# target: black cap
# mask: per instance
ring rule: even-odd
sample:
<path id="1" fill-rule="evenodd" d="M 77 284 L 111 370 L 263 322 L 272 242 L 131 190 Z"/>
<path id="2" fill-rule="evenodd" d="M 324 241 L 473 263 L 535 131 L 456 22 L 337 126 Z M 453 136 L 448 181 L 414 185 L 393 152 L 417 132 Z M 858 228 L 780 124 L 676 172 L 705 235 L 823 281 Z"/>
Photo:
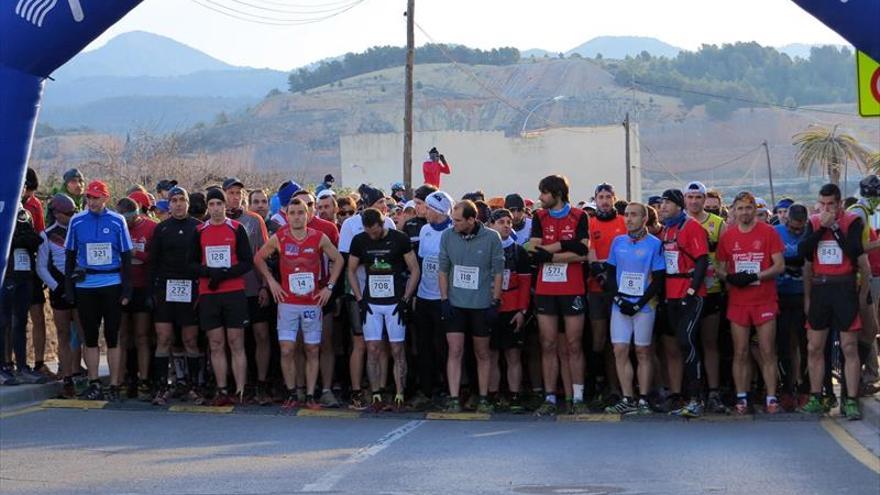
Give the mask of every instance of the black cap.
<path id="1" fill-rule="evenodd" d="M 333 175 L 329 174 L 328 174 L 324 176 L 324 178 L 323 182 L 327 183 L 331 183 L 335 182 Z"/>
<path id="2" fill-rule="evenodd" d="M 663 200 L 667 200 L 672 202 L 681 208 L 684 208 L 684 197 L 682 191 L 677 189 L 669 189 L 664 191 L 661 196 Z"/>
<path id="3" fill-rule="evenodd" d="M 500 219 L 505 217 L 512 218 L 511 213 L 508 209 L 504 208 L 498 208 L 500 209 L 493 210 L 490 215 L 490 221 L 493 223 L 497 222 Z"/>
<path id="4" fill-rule="evenodd" d="M 177 186 L 178 182 L 172 179 L 161 179 L 157 184 L 156 188 L 157 192 L 165 191 L 169 191 L 176 186 Z"/>
<path id="5" fill-rule="evenodd" d="M 63 175 L 63 179 L 65 184 L 75 179 L 79 179 L 84 181 L 84 176 L 77 168 L 73 168 L 66 171 Z"/>
<path id="6" fill-rule="evenodd" d="M 244 184 L 238 178 L 234 177 L 230 177 L 225 180 L 222 185 L 222 189 L 225 191 L 232 187 L 236 186 L 244 188 Z"/>
<path id="7" fill-rule="evenodd" d="M 384 191 L 366 184 L 362 184 L 358 189 L 358 192 L 361 196 L 363 202 L 364 208 L 369 208 L 376 202 L 385 197 Z"/>
<path id="8" fill-rule="evenodd" d="M 524 200 L 521 195 L 515 193 L 506 195 L 504 202 L 504 208 L 509 209 L 514 208 L 525 209 L 525 204 Z"/>
<path id="9" fill-rule="evenodd" d="M 214 199 L 218 199 L 226 203 L 226 197 L 224 192 L 218 188 L 210 188 L 206 193 L 206 203 Z"/>
<path id="10" fill-rule="evenodd" d="M 661 203 L 663 198 L 660 196 L 653 195 L 655 196 L 650 196 L 648 199 L 648 205 L 656 204 Z"/>
<path id="11" fill-rule="evenodd" d="M 175 196 L 182 195 L 188 200 L 189 198 L 189 193 L 182 187 L 176 186 L 169 190 L 168 195 L 169 200 Z"/>

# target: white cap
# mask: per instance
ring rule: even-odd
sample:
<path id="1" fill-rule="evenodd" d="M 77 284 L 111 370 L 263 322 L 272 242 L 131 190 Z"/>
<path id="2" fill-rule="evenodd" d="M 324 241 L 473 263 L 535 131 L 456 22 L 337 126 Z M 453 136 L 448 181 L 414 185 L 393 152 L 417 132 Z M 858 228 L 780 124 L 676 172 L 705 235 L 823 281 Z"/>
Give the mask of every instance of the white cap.
<path id="1" fill-rule="evenodd" d="M 448 216 L 450 215 L 453 204 L 453 200 L 451 196 L 445 192 L 441 191 L 436 191 L 427 196 L 425 201 L 428 208 L 438 213 Z"/>
<path id="2" fill-rule="evenodd" d="M 702 183 L 698 181 L 693 181 L 688 184 L 682 194 L 694 193 L 698 193 L 705 196 L 707 192 L 706 186 Z"/>
<path id="3" fill-rule="evenodd" d="M 317 195 L 317 199 L 323 199 L 323 198 L 335 196 L 335 192 L 331 189 L 325 189 L 318 193 Z"/>
<path id="4" fill-rule="evenodd" d="M 415 209 L 416 205 L 414 201 L 412 200 L 408 200 L 404 205 L 404 210 L 412 208 L 413 209 Z"/>

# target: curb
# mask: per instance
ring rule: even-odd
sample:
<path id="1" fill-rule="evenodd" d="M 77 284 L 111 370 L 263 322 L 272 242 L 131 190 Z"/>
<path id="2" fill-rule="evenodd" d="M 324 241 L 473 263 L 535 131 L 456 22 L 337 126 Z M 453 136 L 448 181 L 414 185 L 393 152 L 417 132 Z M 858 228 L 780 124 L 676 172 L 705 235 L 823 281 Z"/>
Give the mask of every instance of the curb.
<path id="1" fill-rule="evenodd" d="M 862 412 L 864 421 L 876 428 L 880 429 L 880 396 L 876 395 L 865 397 L 861 399 Z"/>
<path id="2" fill-rule="evenodd" d="M 50 383 L 31 385 L 21 385 L 5 387 L 0 391 L 0 408 L 8 408 L 23 404 L 37 402 L 58 397 L 61 393 L 62 389 L 62 382 L 52 382 Z"/>

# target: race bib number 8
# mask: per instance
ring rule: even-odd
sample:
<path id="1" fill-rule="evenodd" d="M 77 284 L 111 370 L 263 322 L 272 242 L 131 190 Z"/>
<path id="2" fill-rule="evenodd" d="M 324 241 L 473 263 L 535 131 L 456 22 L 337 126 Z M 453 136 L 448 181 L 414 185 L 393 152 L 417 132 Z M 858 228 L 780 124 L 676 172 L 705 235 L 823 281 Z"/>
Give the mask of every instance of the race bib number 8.
<path id="1" fill-rule="evenodd" d="M 231 268 L 231 253 L 230 246 L 206 246 L 205 251 L 206 259 L 206 263 L 209 268 Z"/>
<path id="2" fill-rule="evenodd" d="M 542 281 L 548 283 L 563 283 L 567 282 L 567 269 L 568 265 L 564 263 L 544 263 L 542 270 Z"/>
<path id="3" fill-rule="evenodd" d="M 31 266 L 30 257 L 28 253 L 25 249 L 14 249 L 14 271 L 31 271 Z"/>
<path id="4" fill-rule="evenodd" d="M 111 264 L 112 260 L 112 250 L 110 243 L 86 243 L 86 250 L 87 264 L 90 266 L 103 266 Z"/>
<path id="5" fill-rule="evenodd" d="M 455 265 L 453 272 L 453 286 L 461 289 L 472 290 L 477 290 L 479 287 L 479 267 L 472 267 Z"/>
<path id="6" fill-rule="evenodd" d="M 291 291 L 294 295 L 301 296 L 309 295 L 313 292 L 315 287 L 314 274 L 310 272 L 291 273 L 288 277 L 288 283 Z"/>
<path id="7" fill-rule="evenodd" d="M 175 280 L 169 279 L 166 283 L 166 302 L 173 302 L 188 303 L 192 302 L 192 280 Z"/>
<path id="8" fill-rule="evenodd" d="M 641 297 L 644 293 L 644 289 L 645 275 L 641 273 L 629 272 L 625 271 L 621 273 L 621 277 L 619 291 L 624 294 L 632 296 Z"/>
<path id="9" fill-rule="evenodd" d="M 395 294 L 394 275 L 369 275 L 369 293 L 372 298 L 387 298 L 394 297 Z"/>
<path id="10" fill-rule="evenodd" d="M 665 262 L 666 266 L 666 274 L 679 274 L 679 251 L 664 251 Z"/>
<path id="11" fill-rule="evenodd" d="M 818 262 L 825 265 L 838 265 L 842 263 L 843 259 L 843 255 L 842 250 L 836 241 L 820 241 L 817 248 Z"/>

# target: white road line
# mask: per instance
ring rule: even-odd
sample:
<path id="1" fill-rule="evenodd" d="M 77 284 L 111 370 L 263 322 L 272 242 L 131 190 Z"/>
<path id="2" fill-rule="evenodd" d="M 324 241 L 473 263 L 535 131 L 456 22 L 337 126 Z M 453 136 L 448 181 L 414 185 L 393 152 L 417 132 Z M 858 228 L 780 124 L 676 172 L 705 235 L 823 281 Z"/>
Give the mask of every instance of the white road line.
<path id="1" fill-rule="evenodd" d="M 316 481 L 303 486 L 302 491 L 307 492 L 316 492 L 329 491 L 358 464 L 365 461 L 381 452 L 395 442 L 407 435 L 413 431 L 425 422 L 424 420 L 415 420 L 409 422 L 398 428 L 390 432 L 369 446 L 360 449 L 343 462 L 331 469 Z"/>

